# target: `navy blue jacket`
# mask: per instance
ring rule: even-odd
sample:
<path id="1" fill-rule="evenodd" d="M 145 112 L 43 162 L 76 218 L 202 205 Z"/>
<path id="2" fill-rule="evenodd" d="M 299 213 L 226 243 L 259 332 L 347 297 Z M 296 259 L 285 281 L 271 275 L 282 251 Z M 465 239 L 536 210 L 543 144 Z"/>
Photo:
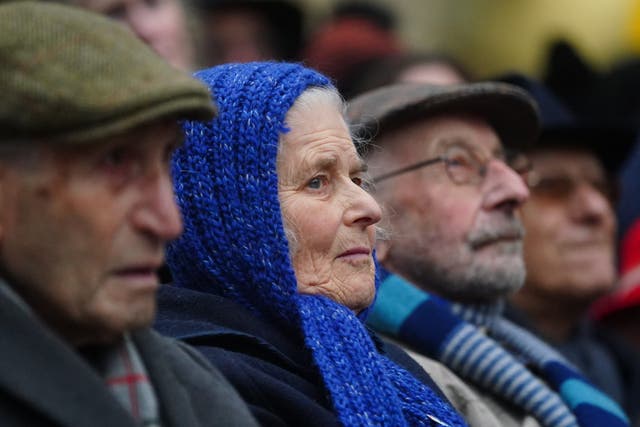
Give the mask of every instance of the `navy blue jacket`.
<path id="1" fill-rule="evenodd" d="M 159 310 L 155 327 L 161 333 L 181 340 L 194 346 L 224 374 L 248 404 L 254 415 L 263 426 L 315 426 L 322 427 L 340 425 L 334 414 L 322 381 L 312 363 L 311 356 L 301 343 L 303 337 L 290 335 L 273 325 L 259 319 L 245 308 L 232 301 L 215 295 L 164 285 L 159 292 Z M 371 333 L 379 351 L 404 368 L 447 400 L 425 371 L 402 350 L 391 344 L 384 342 Z"/>

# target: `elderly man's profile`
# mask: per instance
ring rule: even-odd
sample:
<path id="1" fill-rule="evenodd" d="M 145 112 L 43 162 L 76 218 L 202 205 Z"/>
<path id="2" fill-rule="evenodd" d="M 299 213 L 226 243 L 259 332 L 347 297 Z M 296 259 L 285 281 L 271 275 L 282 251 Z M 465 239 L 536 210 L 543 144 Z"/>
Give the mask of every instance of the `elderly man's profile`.
<path id="1" fill-rule="evenodd" d="M 124 28 L 100 16 L 67 6 L 30 2 L 0 4 L 0 91 L 3 95 L 0 111 L 0 350 L 0 424 L 4 426 L 167 426 L 256 425 L 246 407 L 222 375 L 193 351 L 148 329 L 155 315 L 155 295 L 159 285 L 156 271 L 163 263 L 165 243 L 182 233 L 182 221 L 174 200 L 168 159 L 182 139 L 177 119 L 211 119 L 215 111 L 209 92 L 199 82 L 169 66 Z"/>

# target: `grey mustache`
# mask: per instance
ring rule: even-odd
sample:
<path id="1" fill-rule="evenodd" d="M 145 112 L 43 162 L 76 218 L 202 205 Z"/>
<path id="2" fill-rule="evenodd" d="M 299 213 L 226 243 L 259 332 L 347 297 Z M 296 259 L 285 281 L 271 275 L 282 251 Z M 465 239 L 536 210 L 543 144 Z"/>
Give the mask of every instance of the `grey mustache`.
<path id="1" fill-rule="evenodd" d="M 499 225 L 493 225 L 484 227 L 478 230 L 473 231 L 468 237 L 468 242 L 473 249 L 495 242 L 499 240 L 508 239 L 522 239 L 524 236 L 524 228 L 519 221 L 513 221 L 508 223 L 504 223 Z"/>

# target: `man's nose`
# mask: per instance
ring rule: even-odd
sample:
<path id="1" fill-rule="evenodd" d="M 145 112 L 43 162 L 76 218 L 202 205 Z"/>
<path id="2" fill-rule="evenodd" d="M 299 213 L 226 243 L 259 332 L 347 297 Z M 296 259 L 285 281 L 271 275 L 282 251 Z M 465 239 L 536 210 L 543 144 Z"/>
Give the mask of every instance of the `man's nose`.
<path id="1" fill-rule="evenodd" d="M 158 238 L 163 241 L 168 241 L 177 238 L 182 232 L 182 220 L 180 212 L 175 200 L 172 181 L 167 171 L 159 172 L 148 178 L 141 192 L 141 201 L 137 207 L 133 215 L 134 226 Z"/>
<path id="2" fill-rule="evenodd" d="M 612 207 L 610 202 L 604 194 L 597 189 L 591 184 L 585 181 L 577 183 L 574 191 L 571 197 L 571 215 L 576 220 L 593 224 L 600 224 L 606 221 L 615 221 Z"/>
<path id="3" fill-rule="evenodd" d="M 487 166 L 487 174 L 481 190 L 484 192 L 483 205 L 484 209 L 501 209 L 514 210 L 523 204 L 529 198 L 529 190 L 522 176 L 501 160 L 493 159 Z"/>

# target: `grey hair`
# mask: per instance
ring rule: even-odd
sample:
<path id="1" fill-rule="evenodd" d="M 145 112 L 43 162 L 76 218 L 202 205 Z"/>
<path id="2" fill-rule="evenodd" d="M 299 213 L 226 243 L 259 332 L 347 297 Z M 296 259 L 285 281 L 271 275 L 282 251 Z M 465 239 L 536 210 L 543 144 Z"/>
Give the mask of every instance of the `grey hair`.
<path id="1" fill-rule="evenodd" d="M 331 86 L 313 86 L 306 89 L 296 100 L 290 109 L 288 115 L 293 111 L 298 111 L 313 110 L 318 104 L 326 104 L 335 107 L 344 117 L 346 110 L 346 104 L 344 100 L 337 90 Z M 292 127 L 294 123 L 289 123 Z"/>
<path id="2" fill-rule="evenodd" d="M 356 132 L 354 128 L 350 126 L 346 116 L 347 103 L 333 86 L 314 86 L 305 90 L 296 100 L 290 109 L 287 115 L 287 125 L 294 128 L 297 124 L 295 120 L 291 120 L 291 112 L 311 111 L 319 105 L 324 104 L 334 107 L 342 116 L 349 127 L 349 132 L 352 140 L 359 154 L 360 148 L 366 145 L 367 141 Z"/>

